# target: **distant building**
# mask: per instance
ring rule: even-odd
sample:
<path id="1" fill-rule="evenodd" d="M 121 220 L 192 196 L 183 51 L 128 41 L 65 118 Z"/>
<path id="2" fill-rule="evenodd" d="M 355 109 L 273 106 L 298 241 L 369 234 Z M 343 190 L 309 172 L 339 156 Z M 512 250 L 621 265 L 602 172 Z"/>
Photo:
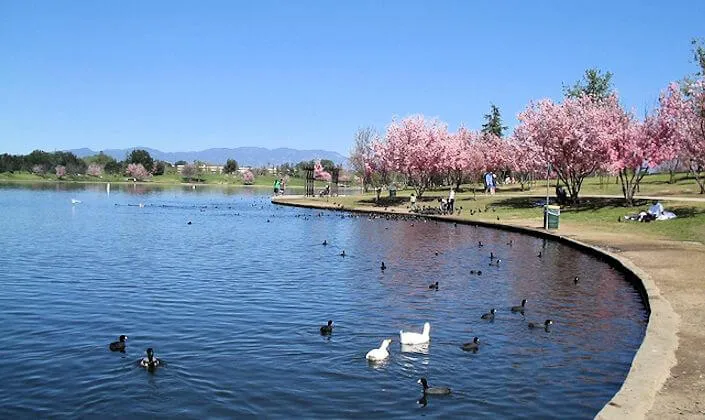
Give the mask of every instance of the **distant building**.
<path id="1" fill-rule="evenodd" d="M 197 167 L 201 172 L 213 174 L 222 174 L 223 170 L 223 165 L 202 164 L 197 166 Z M 185 165 L 175 165 L 177 173 L 182 173 L 183 169 Z"/>

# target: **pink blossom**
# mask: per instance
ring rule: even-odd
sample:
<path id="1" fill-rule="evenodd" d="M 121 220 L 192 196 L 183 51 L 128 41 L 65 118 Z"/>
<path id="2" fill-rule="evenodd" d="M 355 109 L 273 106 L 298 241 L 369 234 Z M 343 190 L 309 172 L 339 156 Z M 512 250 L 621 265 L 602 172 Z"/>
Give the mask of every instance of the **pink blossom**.
<path id="1" fill-rule="evenodd" d="M 145 169 L 144 165 L 137 163 L 139 164 L 129 163 L 127 169 L 127 174 L 132 177 L 138 180 L 143 180 L 149 178 L 151 175 L 151 173 Z"/>

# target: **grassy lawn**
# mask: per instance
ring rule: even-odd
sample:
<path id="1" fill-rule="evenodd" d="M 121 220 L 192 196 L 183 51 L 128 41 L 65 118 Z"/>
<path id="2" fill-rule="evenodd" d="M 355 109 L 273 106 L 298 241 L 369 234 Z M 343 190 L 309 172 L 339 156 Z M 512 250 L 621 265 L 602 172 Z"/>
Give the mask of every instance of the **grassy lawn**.
<path id="1" fill-rule="evenodd" d="M 623 216 L 647 209 L 651 203 L 641 199 L 633 208 L 623 207 L 623 200 L 611 198 L 584 198 L 580 206 L 561 208 L 560 223 L 614 232 L 639 233 L 650 237 L 702 242 L 705 237 L 705 202 L 690 202 L 663 200 L 662 203 L 667 211 L 673 211 L 678 217 L 672 220 L 644 223 L 623 221 Z M 525 197 L 512 194 L 489 196 L 478 194 L 474 197 L 472 193 L 464 192 L 456 196 L 456 210 L 462 207 L 460 215 L 464 219 L 491 222 L 535 222 L 535 227 L 541 227 L 543 218 L 543 208 L 535 204 L 541 199 L 534 197 Z M 342 205 L 348 208 L 355 207 L 368 207 L 407 210 L 409 206 L 409 196 L 412 190 L 400 191 L 396 199 L 384 198 L 375 204 L 374 195 L 370 193 L 359 196 L 337 197 L 328 199 L 329 203 Z M 447 197 L 447 191 L 431 191 L 426 193 L 418 203 L 419 206 L 438 206 L 437 199 Z M 319 198 L 315 201 L 326 202 L 326 198 Z"/>
<path id="2" fill-rule="evenodd" d="M 66 176 L 59 180 L 55 175 L 49 175 L 41 176 L 26 172 L 16 172 L 12 173 L 0 173 L 0 182 L 55 182 L 59 181 L 66 182 L 87 182 L 91 183 L 100 182 L 109 182 L 113 183 L 130 182 L 126 176 L 105 174 L 101 177 L 85 176 Z M 223 174 L 208 174 L 206 175 L 200 175 L 195 183 L 213 185 L 227 185 L 232 186 L 243 185 L 242 178 Z M 174 173 L 150 177 L 151 178 L 143 182 L 158 184 L 181 184 L 186 182 L 180 175 Z M 269 187 L 273 187 L 275 176 L 268 176 L 256 176 L 254 186 Z M 306 181 L 299 178 L 290 178 L 287 187 L 303 187 Z"/>
<path id="3" fill-rule="evenodd" d="M 689 173 L 676 173 L 673 184 L 669 184 L 670 175 L 666 174 L 648 174 L 642 180 L 637 195 L 648 196 L 699 196 L 699 188 L 693 176 Z M 621 184 L 616 176 L 603 177 L 593 176 L 585 179 L 579 194 L 590 195 L 622 195 Z M 533 185 L 531 190 L 521 192 L 520 184 L 498 185 L 498 191 L 529 194 L 546 194 L 546 180 L 537 180 Z M 484 187 L 480 184 L 467 184 L 462 187 L 469 190 L 474 186 L 478 192 Z M 554 195 L 555 185 L 555 180 L 550 183 L 549 189 L 550 195 Z"/>

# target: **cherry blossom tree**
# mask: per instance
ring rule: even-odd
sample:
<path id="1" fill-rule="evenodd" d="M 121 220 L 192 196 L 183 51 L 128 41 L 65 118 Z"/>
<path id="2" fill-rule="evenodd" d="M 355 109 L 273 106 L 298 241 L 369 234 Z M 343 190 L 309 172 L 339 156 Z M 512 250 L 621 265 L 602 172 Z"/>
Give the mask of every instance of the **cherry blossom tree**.
<path id="1" fill-rule="evenodd" d="M 538 174 L 545 174 L 546 169 L 546 165 L 541 158 L 536 148 L 529 147 L 520 143 L 513 135 L 505 144 L 503 150 L 503 162 L 506 168 L 510 170 L 514 178 L 520 185 L 522 192 L 528 186 L 531 190 L 531 184 Z"/>
<path id="2" fill-rule="evenodd" d="M 682 147 L 681 155 L 684 163 L 694 176 L 701 194 L 705 194 L 705 178 L 702 173 L 705 169 L 705 78 L 700 78 L 685 85 L 685 95 L 680 89 L 678 85 L 672 83 L 661 97 L 658 120 L 664 135 L 670 136 L 671 140 Z"/>
<path id="3" fill-rule="evenodd" d="M 103 171 L 103 167 L 100 165 L 96 163 L 91 163 L 88 167 L 86 171 L 87 174 L 92 176 L 96 176 L 97 177 L 102 175 Z"/>
<path id="4" fill-rule="evenodd" d="M 331 182 L 332 177 L 330 173 L 326 171 L 325 170 L 320 160 L 316 160 L 314 164 L 314 179 L 319 180 L 321 180 L 327 182 Z"/>
<path id="5" fill-rule="evenodd" d="M 36 175 L 44 175 L 45 171 L 45 167 L 42 165 L 36 164 L 38 165 L 33 165 L 32 169 L 32 173 Z"/>
<path id="6" fill-rule="evenodd" d="M 593 100 L 588 94 L 575 98 L 566 98 L 563 103 L 557 104 L 549 100 L 543 100 L 529 105 L 528 109 L 518 115 L 520 123 L 514 133 L 520 145 L 534 151 L 537 159 L 543 164 L 549 163 L 561 181 L 565 183 L 573 203 L 579 203 L 579 193 L 584 179 L 605 165 L 610 128 L 615 124 L 609 119 L 613 116 L 606 110 L 605 103 L 612 101 L 617 102 L 616 96 L 610 96 L 602 100 Z"/>
<path id="7" fill-rule="evenodd" d="M 403 174 L 414 188 L 417 196 L 421 197 L 426 190 L 431 186 L 432 178 L 442 172 L 443 145 L 448 136 L 446 125 L 436 120 L 426 121 L 423 115 L 416 115 L 405 118 L 400 121 L 395 120 L 389 125 L 384 142 L 376 145 L 375 152 L 381 162 L 381 166 Z"/>
<path id="8" fill-rule="evenodd" d="M 57 165 L 55 168 L 55 170 L 57 178 L 61 179 L 62 178 L 66 175 L 66 167 L 62 165 Z"/>
<path id="9" fill-rule="evenodd" d="M 243 179 L 243 183 L 246 185 L 250 185 L 254 184 L 255 180 L 255 176 L 254 175 L 250 169 L 246 169 L 243 173 L 242 175 Z"/>
<path id="10" fill-rule="evenodd" d="M 129 163 L 127 169 L 127 174 L 137 180 L 142 180 L 146 179 L 152 175 L 141 163 Z"/>

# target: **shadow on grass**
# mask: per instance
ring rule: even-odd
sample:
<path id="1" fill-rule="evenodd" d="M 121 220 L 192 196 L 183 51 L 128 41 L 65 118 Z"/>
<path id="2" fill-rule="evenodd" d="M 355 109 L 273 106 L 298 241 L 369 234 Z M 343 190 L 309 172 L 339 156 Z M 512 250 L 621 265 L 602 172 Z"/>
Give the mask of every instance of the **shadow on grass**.
<path id="1" fill-rule="evenodd" d="M 564 206 L 561 207 L 561 212 L 566 213 L 570 213 L 593 212 L 605 209 L 620 209 L 627 213 L 637 213 L 650 207 L 652 201 L 641 199 L 636 199 L 633 207 L 626 207 L 624 199 L 610 198 L 582 198 L 580 205 Z M 544 201 L 535 197 L 512 197 L 501 200 L 499 200 L 488 206 L 494 207 L 498 209 L 504 208 L 511 209 L 524 209 L 542 207 Z M 682 206 L 678 205 L 673 207 L 666 206 L 666 211 L 674 211 L 679 218 L 683 218 L 692 217 L 705 214 L 705 206 L 701 207 L 695 206 Z"/>

